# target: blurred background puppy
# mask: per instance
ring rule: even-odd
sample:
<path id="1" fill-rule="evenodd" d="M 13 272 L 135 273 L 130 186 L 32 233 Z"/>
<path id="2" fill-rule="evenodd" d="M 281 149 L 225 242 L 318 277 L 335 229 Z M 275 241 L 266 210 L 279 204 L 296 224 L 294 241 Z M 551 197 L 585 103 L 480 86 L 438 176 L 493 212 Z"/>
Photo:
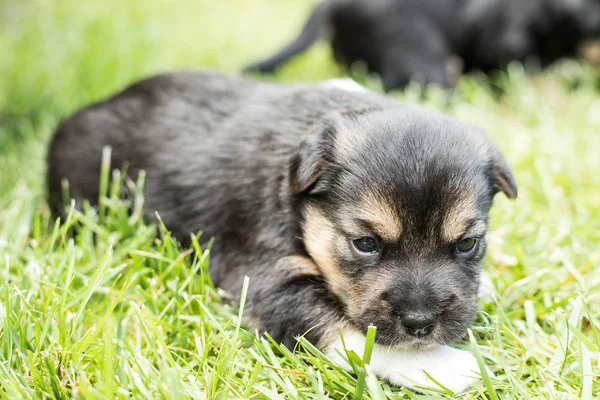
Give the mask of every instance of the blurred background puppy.
<path id="1" fill-rule="evenodd" d="M 594 0 L 342 0 L 326 0 L 315 8 L 298 37 L 270 58 L 245 68 L 246 72 L 257 71 L 263 73 L 273 72 L 277 67 L 305 50 L 320 38 L 326 37 L 330 40 L 335 57 L 341 64 L 350 65 L 356 61 L 364 61 L 369 71 L 380 74 L 385 90 L 405 87 L 411 79 L 426 83 L 433 83 L 446 87 L 453 86 L 462 71 L 480 70 L 486 72 L 499 68 L 512 60 L 523 61 L 530 57 L 538 58 L 542 67 L 560 58 L 576 56 L 581 46 L 585 42 L 584 54 L 596 62 L 600 61 L 596 50 L 586 40 L 600 37 L 600 0 Z"/>

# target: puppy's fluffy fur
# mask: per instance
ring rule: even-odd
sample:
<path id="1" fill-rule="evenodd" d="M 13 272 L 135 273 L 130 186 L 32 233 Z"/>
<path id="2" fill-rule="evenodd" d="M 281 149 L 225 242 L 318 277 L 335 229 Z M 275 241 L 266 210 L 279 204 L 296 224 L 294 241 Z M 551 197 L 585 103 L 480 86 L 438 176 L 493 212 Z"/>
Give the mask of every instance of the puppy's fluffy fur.
<path id="1" fill-rule="evenodd" d="M 457 79 L 462 65 L 465 71 L 477 69 L 487 72 L 513 60 L 524 61 L 527 56 L 537 56 L 544 66 L 562 57 L 574 56 L 583 40 L 600 37 L 600 0 L 350 0 L 326 0 L 315 9 L 298 37 L 271 58 L 248 67 L 246 71 L 272 72 L 276 67 L 303 51 L 320 37 L 329 35 L 336 60 L 347 65 L 359 60 L 364 61 L 370 70 L 380 75 L 386 90 L 403 87 L 412 79 L 449 86 Z"/>
<path id="2" fill-rule="evenodd" d="M 239 296 L 244 276 L 251 277 L 246 312 L 250 324 L 291 348 L 300 334 L 327 351 L 339 349 L 339 327 L 348 335 L 351 348 L 360 351 L 368 325 L 377 325 L 377 355 L 373 362 L 375 372 L 394 383 L 412 385 L 402 375 L 428 380 L 419 369 L 432 367 L 438 354 L 456 354 L 456 365 L 439 378 L 456 390 L 463 389 L 477 364 L 458 350 L 437 348 L 463 336 L 474 316 L 492 196 L 501 191 L 514 198 L 517 188 L 510 170 L 500 154 L 481 131 L 443 116 L 363 90 L 338 88 L 339 84 L 303 85 L 278 85 L 210 72 L 182 72 L 161 75 L 142 81 L 106 101 L 88 107 L 63 122 L 56 133 L 49 154 L 48 179 L 50 203 L 59 210 L 61 205 L 61 179 L 69 179 L 72 198 L 97 200 L 102 147 L 111 145 L 114 168 L 127 163 L 130 176 L 146 170 L 145 215 L 151 220 L 156 210 L 175 236 L 185 242 L 191 232 L 204 231 L 203 238 L 215 237 L 210 272 L 215 284 Z M 475 246 L 463 252 L 473 238 Z"/>

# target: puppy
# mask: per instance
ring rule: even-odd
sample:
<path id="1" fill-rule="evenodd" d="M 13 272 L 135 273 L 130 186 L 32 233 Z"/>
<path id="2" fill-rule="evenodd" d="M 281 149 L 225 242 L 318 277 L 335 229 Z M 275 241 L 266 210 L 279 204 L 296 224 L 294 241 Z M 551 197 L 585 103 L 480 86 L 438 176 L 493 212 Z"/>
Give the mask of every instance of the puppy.
<path id="1" fill-rule="evenodd" d="M 480 70 L 488 72 L 514 60 L 523 61 L 531 55 L 539 58 L 543 67 L 562 57 L 576 56 L 579 44 L 585 39 L 600 38 L 600 0 L 394 0 L 326 0 L 315 8 L 298 37 L 271 58 L 247 67 L 244 71 L 272 72 L 275 68 L 306 49 L 320 37 L 329 36 L 335 58 L 341 63 L 349 65 L 356 61 L 364 61 L 369 70 L 380 75 L 385 89 L 402 88 L 412 79 L 427 83 L 433 83 L 446 87 L 453 85 L 462 71 Z"/>
<path id="2" fill-rule="evenodd" d="M 203 231 L 206 239 L 214 237 L 210 273 L 216 285 L 239 297 L 245 275 L 251 278 L 245 312 L 251 327 L 268 333 L 291 349 L 301 334 L 340 361 L 340 328 L 343 332 L 347 347 L 362 355 L 368 325 L 377 326 L 376 346 L 371 366 L 377 375 L 397 385 L 433 385 L 423 370 L 454 391 L 461 391 L 477 378 L 477 363 L 470 353 L 444 346 L 463 336 L 476 313 L 480 270 L 485 251 L 489 212 L 494 195 L 501 190 L 512 199 L 518 194 L 513 175 L 500 153 L 481 131 L 443 116 L 356 87 L 338 88 L 338 83 L 314 85 L 276 85 L 213 72 L 182 72 L 160 75 L 138 83 L 107 100 L 83 109 L 59 125 L 49 151 L 48 180 L 50 204 L 61 207 L 61 179 L 68 178 L 74 199 L 98 199 L 101 148 L 111 145 L 114 168 L 127 162 L 130 175 L 146 170 L 145 216 L 151 220 L 156 210 L 174 235 L 185 242 L 191 232 Z"/>

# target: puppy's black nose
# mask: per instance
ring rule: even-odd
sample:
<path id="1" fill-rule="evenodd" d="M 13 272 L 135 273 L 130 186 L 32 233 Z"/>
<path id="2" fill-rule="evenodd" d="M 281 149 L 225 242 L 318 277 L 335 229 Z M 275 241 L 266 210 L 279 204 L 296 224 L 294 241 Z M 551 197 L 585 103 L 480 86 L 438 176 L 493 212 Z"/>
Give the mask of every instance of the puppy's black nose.
<path id="1" fill-rule="evenodd" d="M 436 322 L 436 318 L 433 314 L 427 313 L 420 313 L 416 314 L 408 314 L 401 318 L 401 322 L 404 327 L 409 335 L 417 337 L 423 337 L 429 335 L 433 330 Z"/>

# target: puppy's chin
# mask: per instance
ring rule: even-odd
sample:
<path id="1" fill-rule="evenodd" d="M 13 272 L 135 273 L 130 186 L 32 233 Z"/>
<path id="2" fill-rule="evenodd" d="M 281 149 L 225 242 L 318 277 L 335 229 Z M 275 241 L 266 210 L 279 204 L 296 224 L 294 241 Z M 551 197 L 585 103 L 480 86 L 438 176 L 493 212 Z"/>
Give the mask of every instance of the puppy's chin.
<path id="1" fill-rule="evenodd" d="M 390 345 L 388 346 L 396 350 L 402 351 L 415 352 L 419 352 L 431 350 L 440 346 L 441 344 L 435 341 L 429 340 L 415 339 L 415 341 L 403 343 L 401 343 L 394 345 Z"/>
<path id="2" fill-rule="evenodd" d="M 422 338 L 413 337 L 402 333 L 393 336 L 382 334 L 384 335 L 376 335 L 376 342 L 381 345 L 404 351 L 423 351 L 447 344 L 452 341 L 440 340 L 437 335 L 433 335 Z M 457 337 L 454 340 L 461 338 Z"/>

